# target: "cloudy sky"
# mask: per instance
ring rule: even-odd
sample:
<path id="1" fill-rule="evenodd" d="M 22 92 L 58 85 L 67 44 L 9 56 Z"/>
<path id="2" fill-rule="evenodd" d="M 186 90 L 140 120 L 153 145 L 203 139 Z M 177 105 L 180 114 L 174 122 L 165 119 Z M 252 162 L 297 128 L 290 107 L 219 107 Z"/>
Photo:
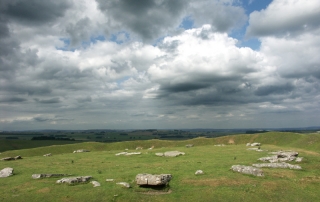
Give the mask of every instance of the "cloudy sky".
<path id="1" fill-rule="evenodd" d="M 34 0 L 0 0 L 0 130 L 49 129 L 121 129 L 168 128 L 251 128 L 320 126 L 320 0 L 133 0 L 56 0 L 52 1 Z"/>

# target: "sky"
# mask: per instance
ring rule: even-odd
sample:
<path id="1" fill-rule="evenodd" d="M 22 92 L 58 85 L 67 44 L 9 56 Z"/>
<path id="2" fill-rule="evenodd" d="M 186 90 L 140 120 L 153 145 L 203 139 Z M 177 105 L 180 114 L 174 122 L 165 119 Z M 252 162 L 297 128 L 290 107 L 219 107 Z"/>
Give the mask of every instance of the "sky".
<path id="1" fill-rule="evenodd" d="M 239 128 L 268 128 L 320 126 L 320 0 L 133 0 L 57 0 L 53 1 L 31 0 L 0 0 L 0 130 L 76 129 L 126 129 Z"/>

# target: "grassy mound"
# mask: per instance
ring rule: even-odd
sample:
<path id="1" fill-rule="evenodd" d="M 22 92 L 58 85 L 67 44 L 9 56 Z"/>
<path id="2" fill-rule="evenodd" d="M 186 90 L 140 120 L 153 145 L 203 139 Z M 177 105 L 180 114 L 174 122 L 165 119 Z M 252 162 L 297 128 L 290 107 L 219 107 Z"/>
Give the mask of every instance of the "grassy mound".
<path id="1" fill-rule="evenodd" d="M 320 201 L 318 190 L 320 180 L 319 147 L 320 134 L 312 134 L 308 135 L 289 133 L 264 133 L 265 134 L 227 136 L 218 138 L 199 138 L 182 141 L 164 141 L 156 140 L 110 143 L 98 143 L 90 142 L 75 144 L 53 146 L 11 151 L 0 154 L 0 158 L 7 156 L 21 155 L 24 159 L 13 161 L 0 161 L 0 169 L 11 166 L 15 170 L 13 176 L 6 178 L 0 178 L 0 201 L 7 201 L 250 201 L 254 200 L 265 201 Z M 256 163 L 258 158 L 268 156 L 269 151 L 281 150 L 293 149 L 299 152 L 304 159 L 300 164 L 303 170 L 275 169 L 263 168 L 265 177 L 257 177 L 233 172 L 229 170 L 231 166 L 236 164 L 249 165 Z M 61 178 L 32 179 L 31 175 L 36 173 L 64 173 L 76 176 L 91 175 L 93 179 L 101 183 L 101 187 L 93 188 L 93 184 L 82 184 L 74 186 L 56 184 L 55 181 Z M 142 188 L 135 185 L 134 180 L 137 173 L 148 173 L 155 174 L 168 173 L 172 174 L 173 178 L 168 187 L 158 190 L 150 188 Z M 155 156 L 155 152 L 166 152 L 164 151 L 177 150 L 187 153 L 185 155 L 173 158 L 159 157 Z M 133 152 L 137 146 L 143 147 L 142 154 L 130 156 L 115 156 L 115 154 L 127 148 L 129 152 Z M 248 142 L 261 142 L 264 152 L 249 151 L 244 144 Z M 133 188 L 127 189 L 119 186 L 115 182 L 129 182 Z M 72 152 L 78 149 L 88 149 L 92 152 L 72 154 Z M 194 175 L 195 171 L 201 169 L 206 173 L 198 176 Z M 46 153 L 53 153 L 52 157 L 42 157 Z M 186 148 L 185 144 L 194 144 L 194 147 Z M 106 179 L 114 179 L 114 182 L 106 182 Z M 212 146 L 217 144 L 225 144 L 226 146 Z M 154 146 L 154 150 L 147 150 L 150 146 Z"/>

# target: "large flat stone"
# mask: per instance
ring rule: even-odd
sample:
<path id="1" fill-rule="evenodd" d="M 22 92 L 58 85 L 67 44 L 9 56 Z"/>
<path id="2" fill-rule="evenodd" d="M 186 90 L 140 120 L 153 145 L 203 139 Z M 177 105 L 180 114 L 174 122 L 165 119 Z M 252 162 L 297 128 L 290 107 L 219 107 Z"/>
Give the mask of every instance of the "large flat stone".
<path id="1" fill-rule="evenodd" d="M 171 179 L 172 179 L 172 175 L 170 174 L 158 174 L 154 175 L 150 174 L 138 174 L 136 177 L 136 181 L 137 185 L 151 185 L 155 186 L 164 185 L 168 184 Z"/>
<path id="2" fill-rule="evenodd" d="M 89 176 L 79 176 L 79 177 L 63 178 L 59 180 L 56 181 L 56 183 L 66 183 L 71 184 L 82 183 L 87 182 L 93 177 Z"/>

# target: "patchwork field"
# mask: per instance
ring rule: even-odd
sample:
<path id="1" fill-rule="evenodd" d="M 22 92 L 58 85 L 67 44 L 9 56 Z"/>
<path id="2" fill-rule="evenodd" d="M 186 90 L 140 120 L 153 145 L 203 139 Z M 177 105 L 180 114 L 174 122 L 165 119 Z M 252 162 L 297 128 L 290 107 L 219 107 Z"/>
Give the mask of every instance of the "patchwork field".
<path id="1" fill-rule="evenodd" d="M 310 134 L 278 133 L 274 132 L 261 134 L 228 136 L 217 138 L 197 138 L 189 140 L 179 141 L 149 140 L 134 141 L 111 143 L 100 143 L 90 142 L 51 146 L 28 149 L 7 151 L 0 154 L 0 158 L 21 155 L 23 159 L 11 161 L 0 161 L 0 169 L 7 167 L 14 167 L 14 175 L 6 178 L 0 178 L 0 201 L 254 201 L 320 201 L 319 187 L 320 181 L 320 134 Z M 264 177 L 258 177 L 234 172 L 230 170 L 232 165 L 251 165 L 255 163 L 259 163 L 258 158 L 268 156 L 270 151 L 293 150 L 298 152 L 303 159 L 301 163 L 293 162 L 289 163 L 302 166 L 301 170 L 263 168 Z M 59 173 L 72 174 L 72 176 L 92 176 L 94 180 L 100 182 L 101 187 L 95 187 L 90 183 L 74 185 L 56 184 L 57 178 L 32 179 L 31 175 L 38 173 Z M 136 185 L 135 176 L 140 173 L 161 174 L 172 174 L 173 178 L 167 187 L 161 189 L 143 188 Z M 185 155 L 177 157 L 158 157 L 154 153 L 174 150 L 185 152 Z M 247 150 L 246 142 L 262 142 L 261 152 Z M 143 147 L 140 155 L 124 156 L 115 156 L 121 151 L 136 152 L 135 147 Z M 128 182 L 133 187 L 125 188 L 116 184 L 118 182 Z M 86 153 L 72 153 L 78 149 L 86 149 L 91 151 Z M 195 171 L 200 169 L 204 171 L 204 175 L 194 175 Z M 185 144 L 194 144 L 194 147 L 186 148 Z M 52 153 L 51 157 L 43 157 L 48 153 Z M 106 179 L 114 179 L 114 182 L 106 182 Z M 222 143 L 226 146 L 214 146 Z M 154 149 L 148 150 L 153 145 Z"/>

